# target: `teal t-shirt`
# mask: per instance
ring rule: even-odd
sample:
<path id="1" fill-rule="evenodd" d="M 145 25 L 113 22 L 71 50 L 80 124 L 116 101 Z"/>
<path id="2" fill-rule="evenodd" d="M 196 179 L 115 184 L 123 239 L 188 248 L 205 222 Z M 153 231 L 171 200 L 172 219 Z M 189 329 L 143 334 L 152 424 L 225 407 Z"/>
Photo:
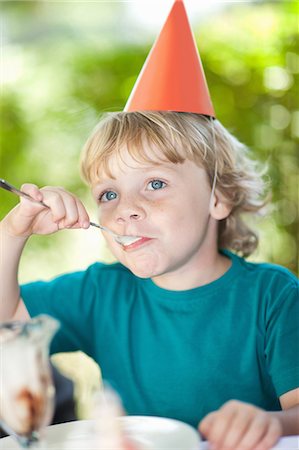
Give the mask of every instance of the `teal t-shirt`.
<path id="1" fill-rule="evenodd" d="M 185 291 L 171 291 L 160 288 L 150 279 L 142 279 L 135 276 L 126 268 L 118 263 L 108 265 L 100 263 L 93 264 L 87 270 L 63 275 L 49 282 L 36 282 L 22 286 L 21 294 L 31 316 L 44 313 L 57 317 L 62 326 L 52 342 L 52 353 L 81 350 L 90 356 L 100 365 L 103 377 L 118 391 L 128 414 L 162 416 L 182 420 L 194 426 L 208 413 L 219 408 L 222 404 L 231 399 L 237 399 L 254 404 L 267 410 L 280 410 L 278 396 L 299 386 L 299 306 L 297 278 L 284 268 L 275 265 L 250 263 L 229 252 L 224 253 L 233 260 L 231 267 L 221 278 L 204 286 Z"/>

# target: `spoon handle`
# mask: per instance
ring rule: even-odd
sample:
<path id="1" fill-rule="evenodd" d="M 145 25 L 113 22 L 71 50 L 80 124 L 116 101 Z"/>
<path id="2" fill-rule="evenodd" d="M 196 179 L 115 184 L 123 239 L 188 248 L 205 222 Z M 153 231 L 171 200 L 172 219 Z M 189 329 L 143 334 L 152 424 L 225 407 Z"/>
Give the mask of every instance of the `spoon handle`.
<path id="1" fill-rule="evenodd" d="M 93 222 L 90 222 L 90 225 L 96 227 L 100 229 L 104 229 L 105 228 L 100 225 Z"/>
<path id="2" fill-rule="evenodd" d="M 23 197 L 33 202 L 40 204 L 45 207 L 48 208 L 50 208 L 44 202 L 36 200 L 28 194 L 18 189 L 14 186 L 9 183 L 3 179 L 0 179 L 0 187 L 19 196 L 19 197 Z"/>
<path id="3" fill-rule="evenodd" d="M 117 236 L 114 232 L 107 228 L 101 225 L 97 224 L 93 222 L 90 222 L 90 225 L 98 228 L 109 233 L 115 238 Z"/>

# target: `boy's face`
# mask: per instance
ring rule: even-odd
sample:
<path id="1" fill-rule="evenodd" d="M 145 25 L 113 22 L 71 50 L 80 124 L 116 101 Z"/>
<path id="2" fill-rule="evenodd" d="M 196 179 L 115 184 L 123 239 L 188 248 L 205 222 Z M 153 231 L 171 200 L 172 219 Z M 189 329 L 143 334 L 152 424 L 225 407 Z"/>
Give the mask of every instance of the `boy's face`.
<path id="1" fill-rule="evenodd" d="M 156 164 L 136 162 L 125 150 L 122 160 L 112 156 L 109 163 L 114 179 L 105 175 L 100 181 L 95 183 L 92 187 L 93 194 L 99 206 L 101 224 L 109 228 L 117 234 L 141 237 L 138 241 L 128 246 L 120 246 L 110 235 L 105 234 L 109 247 L 118 260 L 136 275 L 145 278 L 154 278 L 171 273 L 181 275 L 195 267 L 199 260 L 203 261 L 207 252 L 216 247 L 216 230 L 215 221 L 210 217 L 209 208 L 211 190 L 204 170 L 188 160 L 181 164 L 166 162 Z M 210 224 L 214 222 L 213 233 Z"/>

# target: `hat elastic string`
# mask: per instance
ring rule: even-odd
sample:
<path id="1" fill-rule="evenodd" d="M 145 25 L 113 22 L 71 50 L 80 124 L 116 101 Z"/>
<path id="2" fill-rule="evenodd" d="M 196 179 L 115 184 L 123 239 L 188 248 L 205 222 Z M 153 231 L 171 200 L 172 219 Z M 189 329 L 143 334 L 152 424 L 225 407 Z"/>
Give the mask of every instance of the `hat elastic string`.
<path id="1" fill-rule="evenodd" d="M 214 119 L 212 118 L 210 118 L 212 123 L 212 133 L 213 147 L 215 158 L 214 175 L 213 180 L 211 193 L 209 205 L 209 208 L 210 210 L 213 205 L 213 199 L 216 187 L 217 177 L 218 167 L 216 153 L 216 141 L 215 136 Z"/>

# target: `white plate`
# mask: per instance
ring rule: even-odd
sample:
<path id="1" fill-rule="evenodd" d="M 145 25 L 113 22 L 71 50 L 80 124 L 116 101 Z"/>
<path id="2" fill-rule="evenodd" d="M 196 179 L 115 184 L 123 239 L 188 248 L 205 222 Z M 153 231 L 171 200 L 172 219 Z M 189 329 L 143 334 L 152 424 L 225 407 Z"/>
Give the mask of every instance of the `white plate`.
<path id="1" fill-rule="evenodd" d="M 147 450 L 209 450 L 208 442 L 200 442 L 199 436 L 195 430 L 188 425 L 181 422 L 170 419 L 154 417 L 138 416 L 127 416 L 119 419 L 122 423 L 125 433 Z M 46 443 L 43 450 L 97 450 L 97 446 L 93 440 L 94 426 L 94 422 L 90 420 L 70 422 L 51 426 L 47 428 Z M 299 436 L 290 436 L 281 439 L 272 450 L 299 450 Z M 12 438 L 9 437 L 0 439 L 0 450 L 20 450 L 20 448 Z"/>
<path id="2" fill-rule="evenodd" d="M 198 433 L 190 426 L 179 421 L 165 418 L 141 416 L 127 416 L 119 419 L 121 421 L 125 434 L 129 437 L 144 450 L 198 450 L 200 447 L 200 439 Z M 94 440 L 94 422 L 91 420 L 83 420 L 55 425 L 48 427 L 46 434 L 46 443 L 42 450 L 96 450 L 97 446 Z M 7 450 L 21 450 L 17 444 L 11 437 L 0 439 L 0 449 Z"/>
<path id="3" fill-rule="evenodd" d="M 271 450 L 274 450 L 282 449 L 289 450 L 299 450 L 299 436 L 286 436 L 288 437 L 281 438 L 277 445 Z"/>

